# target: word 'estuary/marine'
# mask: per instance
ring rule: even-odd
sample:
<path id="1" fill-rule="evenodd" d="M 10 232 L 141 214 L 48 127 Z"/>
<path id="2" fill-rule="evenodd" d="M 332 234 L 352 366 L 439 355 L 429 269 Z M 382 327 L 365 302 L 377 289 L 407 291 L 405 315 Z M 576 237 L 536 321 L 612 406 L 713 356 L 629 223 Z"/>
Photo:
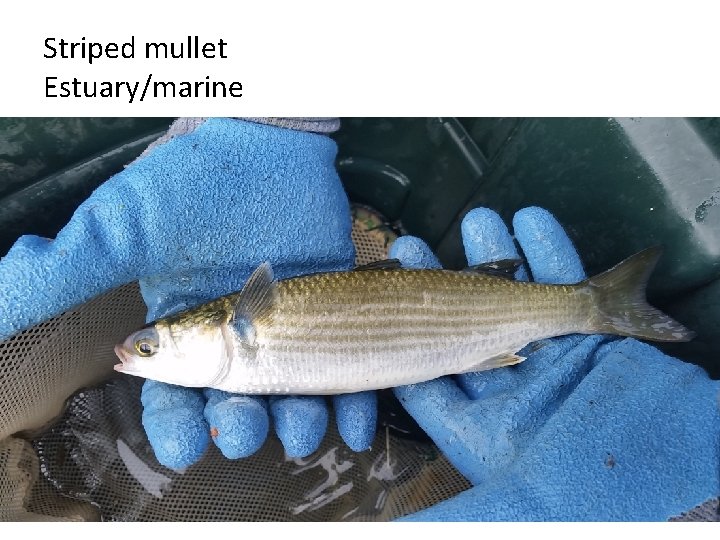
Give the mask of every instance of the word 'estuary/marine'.
<path id="1" fill-rule="evenodd" d="M 154 80 L 151 72 L 142 86 L 141 81 L 83 81 L 75 77 L 68 80 L 61 80 L 57 77 L 53 76 L 46 77 L 46 97 L 51 98 L 118 98 L 127 97 L 129 102 L 142 101 L 146 98 L 190 98 L 231 97 L 235 98 L 242 97 L 242 83 L 235 81 L 228 83 L 221 81 L 211 81 L 209 76 L 200 81 L 172 81 Z"/>

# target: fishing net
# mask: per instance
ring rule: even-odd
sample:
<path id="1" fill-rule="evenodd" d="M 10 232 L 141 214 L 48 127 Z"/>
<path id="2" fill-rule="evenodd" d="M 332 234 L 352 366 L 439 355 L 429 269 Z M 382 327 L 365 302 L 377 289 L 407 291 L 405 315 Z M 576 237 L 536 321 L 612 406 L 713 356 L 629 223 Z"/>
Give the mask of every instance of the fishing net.
<path id="1" fill-rule="evenodd" d="M 389 393 L 380 393 L 381 412 L 377 435 L 370 450 L 358 454 L 347 448 L 332 425 L 320 449 L 305 459 L 287 458 L 278 439 L 272 434 L 258 453 L 248 459 L 228 460 L 212 445 L 199 463 L 183 471 L 173 471 L 157 463 L 141 424 L 140 390 L 143 380 L 119 375 L 112 370 L 115 359 L 112 345 L 143 323 L 146 311 L 136 282 L 117 289 L 46 322 L 29 329 L 0 344 L 0 520 L 128 520 L 387 520 L 422 509 L 467 489 L 470 485 L 404 415 Z M 354 205 L 352 235 L 359 265 L 384 258 L 396 234 L 373 209 Z"/>

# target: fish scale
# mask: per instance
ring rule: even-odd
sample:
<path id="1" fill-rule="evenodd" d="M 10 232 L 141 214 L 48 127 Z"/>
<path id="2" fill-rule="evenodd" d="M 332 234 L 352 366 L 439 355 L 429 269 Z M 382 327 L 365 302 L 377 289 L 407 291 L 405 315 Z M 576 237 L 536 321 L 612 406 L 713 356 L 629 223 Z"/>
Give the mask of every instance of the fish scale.
<path id="1" fill-rule="evenodd" d="M 607 333 L 660 341 L 687 341 L 694 334 L 650 305 L 645 300 L 645 285 L 661 251 L 652 247 L 629 258 L 604 273 L 574 285 L 554 285 L 520 282 L 492 274 L 510 266 L 504 261 L 470 271 L 398 269 L 396 264 L 380 263 L 356 271 L 321 273 L 274 282 L 269 263 L 260 264 L 242 290 L 148 325 L 132 335 L 114 349 L 123 363 L 116 366 L 118 371 L 184 386 L 217 388 L 237 393 L 258 394 L 337 394 L 392 387 L 424 381 L 445 375 L 504 367 L 526 360 L 514 354 L 531 341 L 572 333 Z"/>
<path id="2" fill-rule="evenodd" d="M 255 323 L 257 350 L 255 362 L 233 364 L 221 388 L 246 393 L 342 393 L 413 383 L 451 373 L 484 369 L 483 362 L 498 355 L 513 353 L 530 341 L 549 336 L 583 329 L 591 306 L 587 295 L 578 294 L 577 287 L 539 285 L 472 273 L 440 270 L 369 270 L 360 272 L 341 272 L 307 276 L 279 282 L 275 301 L 268 315 Z M 525 312 L 525 317 L 518 319 L 518 312 Z"/>

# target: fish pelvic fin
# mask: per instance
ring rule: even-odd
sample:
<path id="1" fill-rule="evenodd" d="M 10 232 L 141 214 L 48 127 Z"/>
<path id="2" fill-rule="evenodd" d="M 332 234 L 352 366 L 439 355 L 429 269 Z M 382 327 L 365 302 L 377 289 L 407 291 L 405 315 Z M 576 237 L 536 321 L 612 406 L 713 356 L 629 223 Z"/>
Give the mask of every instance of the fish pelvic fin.
<path id="1" fill-rule="evenodd" d="M 591 331 L 632 337 L 654 341 L 671 342 L 690 341 L 696 334 L 673 319 L 647 303 L 645 290 L 650 276 L 663 251 L 657 246 L 641 251 L 631 256 L 607 271 L 586 280 L 581 284 L 589 288 L 594 298 L 597 313 L 591 322 Z"/>

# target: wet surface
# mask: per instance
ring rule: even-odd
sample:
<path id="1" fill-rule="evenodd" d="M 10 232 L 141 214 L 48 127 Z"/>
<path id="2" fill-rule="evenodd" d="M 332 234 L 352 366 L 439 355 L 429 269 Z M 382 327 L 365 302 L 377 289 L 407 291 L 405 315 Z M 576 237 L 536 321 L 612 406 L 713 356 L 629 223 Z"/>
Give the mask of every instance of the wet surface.
<path id="1" fill-rule="evenodd" d="M 71 398 L 64 414 L 52 427 L 35 437 L 32 443 L 39 457 L 41 474 L 62 495 L 84 502 L 98 509 L 102 519 L 111 521 L 180 520 L 382 520 L 391 519 L 431 505 L 469 487 L 468 483 L 447 463 L 432 444 L 411 439 L 414 428 L 386 408 L 375 440 L 370 450 L 360 453 L 353 452 L 341 440 L 333 425 L 318 451 L 303 459 L 287 458 L 277 437 L 271 435 L 258 453 L 247 459 L 227 460 L 212 444 L 200 463 L 181 471 L 168 469 L 157 462 L 141 425 L 140 391 L 142 380 L 133 378 L 116 378 L 98 387 L 81 391 Z M 381 403 L 392 403 L 386 396 Z"/>

